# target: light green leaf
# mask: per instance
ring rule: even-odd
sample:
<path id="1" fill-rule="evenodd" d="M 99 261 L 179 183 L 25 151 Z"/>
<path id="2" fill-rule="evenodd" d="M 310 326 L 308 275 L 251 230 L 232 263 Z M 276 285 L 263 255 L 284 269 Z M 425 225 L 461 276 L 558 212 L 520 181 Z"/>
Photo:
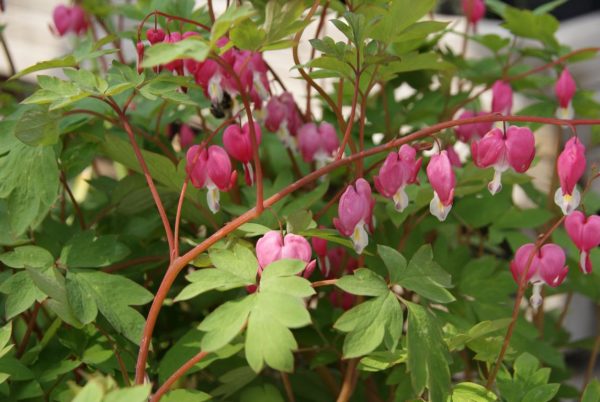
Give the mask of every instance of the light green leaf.
<path id="1" fill-rule="evenodd" d="M 345 358 L 357 357 L 370 353 L 384 341 L 388 349 L 394 351 L 401 337 L 403 320 L 402 309 L 392 291 L 387 293 L 362 303 L 343 314 L 334 324 L 335 329 L 348 333 L 344 341 L 343 352 Z"/>
<path id="2" fill-rule="evenodd" d="M 522 10 L 511 7 L 506 7 L 504 14 L 505 21 L 503 26 L 516 36 L 533 39 L 536 39 L 553 48 L 558 48 L 558 43 L 554 35 L 559 27 L 559 23 L 556 18 L 549 14 L 537 14 L 528 10 Z"/>
<path id="3" fill-rule="evenodd" d="M 0 255 L 0 262 L 12 268 L 43 268 L 52 266 L 54 262 L 54 257 L 45 249 L 37 246 L 27 245 L 25 246 L 17 247 L 11 251 L 1 254 Z"/>
<path id="4" fill-rule="evenodd" d="M 409 312 L 407 337 L 408 357 L 408 367 L 415 392 L 419 395 L 425 387 L 429 390 L 429 397 L 432 402 L 445 402 L 450 392 L 450 371 L 448 365 L 451 359 L 444 341 L 440 327 L 435 317 L 422 306 L 409 302 L 405 302 Z"/>
<path id="5" fill-rule="evenodd" d="M 305 269 L 306 263 L 303 261 L 295 259 L 281 259 L 283 260 L 278 260 L 270 264 L 263 269 L 261 281 L 266 279 L 267 280 L 277 277 L 282 277 L 294 275 L 299 273 Z"/>
<path id="6" fill-rule="evenodd" d="M 483 386 L 475 383 L 469 382 L 464 382 L 456 385 L 453 390 L 451 398 L 451 402 L 489 402 L 497 400 L 497 396 L 492 392 L 488 390 Z"/>
<path id="7" fill-rule="evenodd" d="M 398 283 L 402 272 L 406 270 L 407 262 L 404 256 L 395 249 L 388 246 L 382 245 L 378 245 L 377 248 L 378 253 L 387 269 L 389 274 L 390 283 L 394 284 Z"/>
<path id="8" fill-rule="evenodd" d="M 196 390 L 186 389 L 177 389 L 167 393 L 160 401 L 167 402 L 202 402 L 207 401 L 212 399 L 212 396 L 204 392 Z"/>
<path id="9" fill-rule="evenodd" d="M 344 276 L 336 281 L 336 286 L 349 293 L 357 295 L 370 296 L 380 296 L 386 294 L 388 290 L 387 284 L 383 278 L 371 270 L 364 268 L 359 268 L 352 273 L 354 274 Z"/>
<path id="10" fill-rule="evenodd" d="M 600 382 L 596 379 L 592 379 L 590 383 L 586 387 L 582 397 L 581 402 L 600 402 Z"/>
<path id="11" fill-rule="evenodd" d="M 147 48 L 144 55 L 144 59 L 142 63 L 142 67 L 147 68 L 159 65 L 163 65 L 175 60 L 180 60 L 190 58 L 199 61 L 205 60 L 209 52 L 209 45 L 198 35 L 194 35 L 178 42 L 172 43 L 159 43 Z"/>
<path id="12" fill-rule="evenodd" d="M 20 71 L 9 79 L 13 80 L 17 79 L 31 73 L 48 69 L 70 67 L 74 67 L 77 65 L 77 61 L 75 59 L 72 55 L 68 55 L 62 58 L 39 62 L 34 65 L 24 69 Z"/>
<path id="13" fill-rule="evenodd" d="M 201 345 L 201 349 L 208 352 L 217 350 L 228 344 L 241 330 L 246 322 L 250 312 L 257 302 L 257 295 L 253 294 L 247 296 L 240 300 L 230 301 L 225 303 L 217 308 L 207 317 L 202 322 L 198 327 L 199 330 L 207 332 L 202 339 Z"/>
<path id="14" fill-rule="evenodd" d="M 146 402 L 151 391 L 151 384 L 144 384 L 116 390 L 110 392 L 104 397 L 103 402 Z"/>
<path id="15" fill-rule="evenodd" d="M 253 252 L 249 249 L 238 244 L 237 244 L 230 250 L 217 250 L 209 252 L 209 256 L 211 261 L 217 269 L 226 271 L 239 278 L 248 282 L 253 283 L 255 279 L 258 269 L 258 262 Z"/>
<path id="16" fill-rule="evenodd" d="M 60 114 L 54 112 L 50 112 L 45 108 L 40 106 L 27 109 L 16 122 L 14 132 L 17 138 L 27 145 L 35 146 L 42 145 L 52 145 L 57 143 L 59 138 L 59 126 Z"/>
<path id="17" fill-rule="evenodd" d="M 254 12 L 253 8 L 247 4 L 239 5 L 238 7 L 237 3 L 232 3 L 232 5 L 223 13 L 219 16 L 213 24 L 211 30 L 211 44 L 213 45 L 224 35 L 225 35 L 232 25 L 236 25 L 240 22 L 250 17 Z"/>

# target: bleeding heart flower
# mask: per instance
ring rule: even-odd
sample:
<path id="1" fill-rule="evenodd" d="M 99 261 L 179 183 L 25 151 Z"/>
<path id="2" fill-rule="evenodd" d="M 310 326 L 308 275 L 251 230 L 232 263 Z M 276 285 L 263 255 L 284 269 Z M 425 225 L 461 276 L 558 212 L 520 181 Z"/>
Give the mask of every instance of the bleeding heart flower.
<path id="1" fill-rule="evenodd" d="M 230 125 L 224 130 L 223 139 L 224 147 L 231 156 L 242 163 L 244 167 L 245 179 L 247 185 L 251 186 L 254 182 L 254 173 L 252 165 L 253 153 L 250 135 L 250 127 L 248 123 L 245 123 L 240 129 L 240 125 Z M 260 126 L 254 121 L 254 130 L 257 146 L 260 145 L 262 137 Z"/>
<path id="2" fill-rule="evenodd" d="M 165 37 L 165 33 L 162 29 L 158 28 L 155 29 L 153 28 L 146 30 L 146 37 L 151 44 L 159 43 L 160 42 L 164 41 Z"/>
<path id="3" fill-rule="evenodd" d="M 393 152 L 388 155 L 379 171 L 379 175 L 374 177 L 374 183 L 377 190 L 385 197 L 390 198 L 394 201 L 395 209 L 401 213 L 408 205 L 409 201 L 405 189 L 406 185 L 416 183 L 418 173 L 422 163 L 422 158 L 416 159 L 416 149 L 404 143 L 396 154 Z"/>
<path id="4" fill-rule="evenodd" d="M 559 103 L 559 108 L 557 112 L 557 117 L 564 119 L 573 119 L 574 113 L 571 101 L 575 94 L 576 90 L 576 84 L 568 69 L 566 67 L 561 73 L 555 85 L 555 93 Z"/>
<path id="5" fill-rule="evenodd" d="M 473 139 L 473 137 L 479 138 L 486 134 L 493 126 L 493 122 L 482 122 L 476 123 L 466 124 L 455 127 L 455 131 L 459 140 L 467 143 Z M 466 110 L 462 114 L 458 116 L 458 120 L 472 118 L 489 114 L 485 112 L 477 112 Z"/>
<path id="6" fill-rule="evenodd" d="M 452 207 L 454 194 L 454 190 L 456 182 L 455 175 L 450 161 L 447 154 L 447 151 L 443 150 L 440 154 L 432 156 L 430 161 L 426 169 L 428 179 L 434 191 L 434 196 L 430 203 L 430 212 L 441 221 L 445 220 Z"/>
<path id="7" fill-rule="evenodd" d="M 340 233 L 345 236 L 349 236 L 353 242 L 354 248 L 357 254 L 361 254 L 364 249 L 368 244 L 368 240 L 367 227 L 372 233 L 373 227 L 373 216 L 372 214 L 375 201 L 372 197 L 371 188 L 368 182 L 362 178 L 359 178 L 354 185 L 348 186 L 340 199 L 338 210 L 338 218 L 334 218 L 333 223 Z"/>
<path id="8" fill-rule="evenodd" d="M 309 243 L 304 237 L 289 233 L 283 237 L 280 231 L 269 231 L 257 241 L 256 250 L 257 257 L 259 264 L 259 269 L 258 271 L 259 277 L 262 273 L 263 269 L 273 262 L 283 259 L 297 259 L 307 263 L 306 267 L 302 275 L 307 279 L 315 269 L 316 263 L 315 259 L 311 261 L 312 251 Z"/>
<path id="9" fill-rule="evenodd" d="M 225 150 L 219 146 L 211 145 L 208 149 L 204 148 L 200 149 L 200 146 L 194 145 L 188 149 L 186 156 L 187 162 L 186 170 L 194 186 L 198 188 L 208 188 L 207 201 L 210 211 L 216 213 L 220 207 L 219 203 L 220 195 L 219 191 L 228 191 L 236 181 L 237 174 L 232 168 L 230 160 Z"/>
<path id="10" fill-rule="evenodd" d="M 58 5 L 53 12 L 53 21 L 59 36 L 64 36 L 67 32 L 72 32 L 78 35 L 85 33 L 89 26 L 84 10 L 79 6 L 76 5 L 71 7 L 63 5 Z"/>
<path id="11" fill-rule="evenodd" d="M 452 166 L 459 168 L 463 167 L 462 166 L 462 163 L 459 156 L 455 151 L 453 146 L 449 146 L 447 147 L 446 148 L 447 154 Z"/>
<path id="12" fill-rule="evenodd" d="M 501 113 L 507 115 L 511 113 L 513 102 L 513 92 L 511 87 L 509 83 L 499 80 L 493 84 L 492 89 L 492 112 L 497 113 Z"/>
<path id="13" fill-rule="evenodd" d="M 462 6 L 464 14 L 467 18 L 470 24 L 475 25 L 480 20 L 484 17 L 486 10 L 485 4 L 483 0 L 462 0 Z"/>
<path id="14" fill-rule="evenodd" d="M 552 244 L 546 244 L 536 251 L 536 246 L 531 242 L 520 247 L 515 254 L 513 261 L 511 261 L 510 267 L 514 280 L 518 285 L 522 275 L 526 272 L 526 280 L 533 284 L 533 293 L 530 300 L 534 309 L 538 308 L 542 303 L 541 290 L 544 283 L 552 287 L 557 287 L 563 282 L 568 272 L 568 268 L 565 264 L 566 258 L 564 251 L 558 245 Z M 531 259 L 529 267 L 527 266 Z"/>
<path id="15" fill-rule="evenodd" d="M 577 137 L 572 137 L 565 145 L 563 150 L 557 159 L 557 170 L 560 182 L 560 187 L 556 190 L 554 198 L 555 202 L 561 209 L 564 215 L 568 215 L 578 207 L 581 200 L 581 195 L 576 185 L 583 175 L 586 167 L 585 146 L 581 143 Z"/>
<path id="16" fill-rule="evenodd" d="M 481 168 L 494 167 L 495 172 L 493 180 L 488 185 L 489 192 L 493 195 L 500 191 L 502 187 L 501 182 L 502 173 L 512 167 L 517 173 L 523 173 L 528 170 L 535 155 L 535 140 L 533 134 L 529 128 L 512 126 L 506 130 L 506 136 L 500 128 L 495 128 L 478 141 L 474 141 L 471 145 L 473 160 L 476 166 Z"/>
<path id="17" fill-rule="evenodd" d="M 324 166 L 328 162 L 332 160 L 332 155 L 339 147 L 339 141 L 334 127 L 330 124 L 326 122 L 322 122 L 318 127 L 313 123 L 304 124 L 298 131 L 298 146 L 303 158 L 305 162 L 317 161 L 317 168 Z"/>
<path id="18" fill-rule="evenodd" d="M 179 139 L 180 145 L 182 149 L 186 149 L 190 147 L 193 143 L 196 136 L 196 134 L 192 128 L 186 124 L 182 124 L 180 127 L 179 132 Z"/>
<path id="19" fill-rule="evenodd" d="M 344 247 L 338 247 L 340 246 L 331 248 L 327 251 L 326 262 L 327 260 L 326 270 L 322 272 L 326 279 L 338 278 L 344 275 L 353 273 L 358 267 L 358 260 L 349 255 L 349 254 Z"/>
<path id="20" fill-rule="evenodd" d="M 565 218 L 565 228 L 570 238 L 580 251 L 580 269 L 585 274 L 591 273 L 592 267 L 589 252 L 600 245 L 600 216 L 594 215 L 587 217 L 580 211 L 574 211 Z"/>
<path id="21" fill-rule="evenodd" d="M 279 96 L 272 96 L 267 104 L 266 109 L 265 127 L 270 131 L 276 133 L 279 138 L 285 146 L 293 150 L 296 148 L 296 141 L 295 137 L 302 123 L 302 119 L 297 110 L 295 102 L 292 95 L 288 92 L 285 92 Z"/>
<path id="22" fill-rule="evenodd" d="M 140 41 L 136 44 L 137 62 L 137 71 L 140 75 L 143 70 L 142 64 L 144 55 L 145 47 L 144 43 Z"/>

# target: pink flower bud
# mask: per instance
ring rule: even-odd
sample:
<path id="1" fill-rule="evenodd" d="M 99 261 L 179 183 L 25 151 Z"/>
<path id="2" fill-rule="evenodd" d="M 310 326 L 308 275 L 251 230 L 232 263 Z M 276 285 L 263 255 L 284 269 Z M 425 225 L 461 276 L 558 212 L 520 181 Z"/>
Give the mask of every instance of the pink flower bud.
<path id="1" fill-rule="evenodd" d="M 511 113 L 513 102 L 513 92 L 511 86 L 506 82 L 499 80 L 493 84 L 492 89 L 492 112 L 505 114 L 507 115 Z"/>
<path id="2" fill-rule="evenodd" d="M 592 272 L 592 266 L 589 252 L 600 245 L 600 216 L 594 215 L 587 217 L 580 211 L 574 211 L 565 218 L 565 228 L 569 236 L 573 242 L 580 251 L 580 268 L 583 273 L 588 274 Z"/>
<path id="3" fill-rule="evenodd" d="M 256 252 L 259 265 L 259 275 L 262 273 L 263 269 L 273 262 L 283 259 L 297 259 L 307 263 L 303 276 L 307 279 L 312 273 L 316 265 L 316 260 L 311 261 L 312 251 L 309 243 L 304 237 L 289 233 L 283 237 L 280 231 L 269 231 L 257 241 L 256 248 Z"/>
<path id="4" fill-rule="evenodd" d="M 332 155 L 339 147 L 339 141 L 334 127 L 330 124 L 326 122 L 322 122 L 319 127 L 313 123 L 304 124 L 298 131 L 298 146 L 305 162 L 317 161 L 319 165 L 323 166 L 327 161 L 331 160 Z"/>
<path id="5" fill-rule="evenodd" d="M 404 144 L 397 153 L 391 152 L 387 157 L 379 171 L 379 175 L 374 177 L 374 183 L 376 188 L 383 196 L 393 199 L 396 210 L 402 212 L 408 205 L 409 200 L 405 190 L 406 185 L 415 183 L 417 180 L 417 175 L 422 163 L 422 158 L 416 159 L 416 150 L 411 146 Z"/>
<path id="6" fill-rule="evenodd" d="M 349 236 L 353 242 L 354 248 L 357 254 L 361 254 L 364 249 L 368 244 L 368 240 L 367 227 L 371 232 L 373 228 L 373 222 L 372 213 L 375 201 L 372 197 L 371 188 L 368 182 L 362 178 L 359 178 L 354 185 L 348 186 L 340 199 L 338 210 L 338 218 L 334 218 L 333 223 L 340 233 L 345 236 Z"/>
<path id="7" fill-rule="evenodd" d="M 475 165 L 481 168 L 494 167 L 495 172 L 493 180 L 488 185 L 489 192 L 493 195 L 500 191 L 502 187 L 501 182 L 502 173 L 512 167 L 516 172 L 523 173 L 528 169 L 535 155 L 535 140 L 533 134 L 529 128 L 523 127 L 510 126 L 506 132 L 506 137 L 500 128 L 495 128 L 478 141 L 474 141 L 471 145 L 472 154 Z"/>
<path id="8" fill-rule="evenodd" d="M 430 161 L 426 169 L 428 179 L 434 191 L 434 196 L 430 204 L 430 212 L 441 221 L 445 220 L 453 204 L 454 190 L 456 180 L 452 166 L 447 154 L 447 151 L 443 150 L 440 154 L 432 156 Z"/>
<path id="9" fill-rule="evenodd" d="M 302 124 L 302 119 L 297 110 L 293 97 L 290 93 L 286 92 L 278 96 L 274 96 L 270 98 L 266 108 L 265 127 L 270 131 L 276 133 L 285 146 L 291 149 L 295 149 L 295 140 L 293 137 L 297 135 L 298 130 Z"/>
<path id="10" fill-rule="evenodd" d="M 158 43 L 164 41 L 165 37 L 165 33 L 162 29 L 158 28 L 155 29 L 153 28 L 146 30 L 146 37 L 148 41 L 152 44 Z"/>
<path id="11" fill-rule="evenodd" d="M 235 159 L 243 163 L 246 183 L 250 186 L 254 183 L 254 174 L 251 162 L 253 158 L 253 153 L 250 135 L 250 126 L 246 122 L 241 129 L 239 125 L 231 125 L 226 128 L 223 135 L 223 140 L 224 146 L 228 153 Z M 262 136 L 260 126 L 256 123 L 254 123 L 254 130 L 258 147 L 260 145 Z"/>
<path id="12" fill-rule="evenodd" d="M 206 187 L 208 189 L 207 198 L 209 208 L 214 214 L 218 211 L 220 207 L 219 201 L 220 197 L 219 191 L 228 191 L 235 182 L 237 174 L 232 168 L 230 160 L 225 150 L 219 146 L 211 145 L 208 149 L 204 148 L 200 149 L 199 145 L 190 146 L 186 156 L 187 160 L 186 170 L 194 186 L 198 188 L 202 188 Z"/>
<path id="13" fill-rule="evenodd" d="M 144 53 L 145 47 L 143 42 L 139 42 L 136 44 L 137 60 L 137 73 L 140 74 L 143 70 L 142 64 L 143 60 Z"/>
<path id="14" fill-rule="evenodd" d="M 453 146 L 448 146 L 446 149 L 448 156 L 452 166 L 459 168 L 462 167 L 462 163 L 459 156 L 455 151 Z"/>
<path id="15" fill-rule="evenodd" d="M 561 108 L 566 109 L 568 108 L 574 95 L 576 91 L 576 86 L 575 82 L 567 67 L 561 73 L 555 85 L 555 93 L 558 100 Z"/>
<path id="16" fill-rule="evenodd" d="M 547 244 L 543 246 L 536 252 L 534 243 L 529 243 L 520 247 L 517 251 L 510 267 L 514 280 L 518 284 L 522 275 L 526 272 L 526 280 L 533 284 L 533 294 L 530 300 L 532 305 L 536 310 L 542 303 L 541 288 L 544 283 L 552 287 L 557 287 L 563 282 L 568 272 L 568 268 L 565 264 L 566 258 L 564 251 L 558 246 L 554 244 Z M 531 258 L 531 262 L 528 266 L 528 264 Z"/>
<path id="17" fill-rule="evenodd" d="M 554 199 L 556 204 L 561 208 L 563 214 L 568 215 L 578 207 L 581 200 L 581 195 L 576 185 L 583 175 L 586 167 L 585 147 L 576 136 L 567 141 L 563 150 L 557 159 L 557 170 L 560 182 L 560 187 L 556 191 Z"/>
<path id="18" fill-rule="evenodd" d="M 58 5 L 53 12 L 53 22 L 60 37 L 70 31 L 78 35 L 83 34 L 88 29 L 89 25 L 83 9 L 77 5 L 70 7 L 63 5 Z"/>
<path id="19" fill-rule="evenodd" d="M 493 126 L 493 122 L 482 122 L 478 123 L 466 124 L 455 127 L 455 131 L 459 140 L 466 142 L 472 141 L 473 137 L 479 138 L 486 134 Z M 462 119 L 474 118 L 475 117 L 487 115 L 489 113 L 483 112 L 474 112 L 469 110 L 465 110 L 458 118 L 459 120 Z"/>
<path id="20" fill-rule="evenodd" d="M 179 139 L 180 145 L 182 149 L 186 149 L 190 147 L 193 143 L 196 136 L 196 135 L 193 129 L 189 126 L 185 124 L 182 124 L 179 131 Z"/>
<path id="21" fill-rule="evenodd" d="M 474 25 L 485 16 L 486 8 L 485 4 L 483 0 L 462 0 L 462 6 L 464 14 L 467 18 L 470 24 Z"/>

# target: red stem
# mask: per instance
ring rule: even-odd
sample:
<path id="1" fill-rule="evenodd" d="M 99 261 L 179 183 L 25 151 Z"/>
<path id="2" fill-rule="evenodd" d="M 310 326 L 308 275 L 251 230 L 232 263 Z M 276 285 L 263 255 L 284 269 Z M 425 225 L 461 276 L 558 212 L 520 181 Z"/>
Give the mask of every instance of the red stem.
<path id="1" fill-rule="evenodd" d="M 197 363 L 203 359 L 208 353 L 201 351 L 195 356 L 189 360 L 170 376 L 151 398 L 149 402 L 158 402 L 162 397 L 178 379 L 182 376 L 189 370 Z"/>
<path id="2" fill-rule="evenodd" d="M 530 116 L 504 116 L 497 113 L 465 119 L 455 120 L 439 123 L 381 145 L 333 162 L 308 174 L 275 194 L 264 201 L 264 207 L 268 208 L 287 196 L 331 171 L 359 160 L 435 134 L 440 131 L 460 125 L 484 122 L 506 121 L 521 122 L 531 122 L 558 125 L 593 125 L 600 124 L 600 119 L 565 120 Z M 163 303 L 178 274 L 186 267 L 189 262 L 245 223 L 249 222 L 260 215 L 256 208 L 252 208 L 226 224 L 201 243 L 182 256 L 172 261 L 160 285 L 151 305 L 141 339 L 136 366 L 136 384 L 143 384 L 148 352 L 155 324 Z"/>

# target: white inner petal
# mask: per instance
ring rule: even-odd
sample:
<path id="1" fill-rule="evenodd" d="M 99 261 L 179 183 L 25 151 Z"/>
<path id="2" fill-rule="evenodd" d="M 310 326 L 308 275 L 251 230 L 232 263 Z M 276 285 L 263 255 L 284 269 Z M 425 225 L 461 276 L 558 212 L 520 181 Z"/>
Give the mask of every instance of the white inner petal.
<path id="1" fill-rule="evenodd" d="M 401 186 L 394 195 L 393 198 L 395 208 L 398 212 L 402 212 L 408 206 L 409 202 L 408 196 L 405 191 L 403 186 Z"/>
<path id="2" fill-rule="evenodd" d="M 368 244 L 368 236 L 367 232 L 365 228 L 365 223 L 361 220 L 355 227 L 351 238 L 354 246 L 356 253 L 360 255 Z"/>
<path id="3" fill-rule="evenodd" d="M 437 217 L 439 221 L 444 221 L 447 217 L 451 209 L 452 205 L 444 206 L 439 197 L 437 193 L 434 190 L 434 196 L 430 203 L 430 210 L 431 214 Z"/>

